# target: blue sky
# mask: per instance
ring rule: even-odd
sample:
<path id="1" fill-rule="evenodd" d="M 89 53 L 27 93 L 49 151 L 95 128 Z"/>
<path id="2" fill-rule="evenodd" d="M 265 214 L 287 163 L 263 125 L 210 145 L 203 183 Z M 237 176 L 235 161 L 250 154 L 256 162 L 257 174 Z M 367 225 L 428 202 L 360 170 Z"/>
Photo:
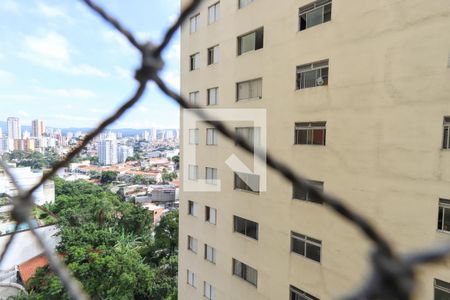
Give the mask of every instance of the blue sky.
<path id="1" fill-rule="evenodd" d="M 0 0 L 0 97 L 0 120 L 5 120 L 9 116 L 16 116 L 20 118 L 23 125 L 29 125 L 32 119 L 43 119 L 50 127 L 93 127 L 104 117 L 114 110 L 120 103 L 131 95 L 136 85 L 132 77 L 133 72 L 140 63 L 138 53 L 116 32 L 79 1 L 73 0 L 30 0 L 24 1 Z M 149 38 L 154 41 L 160 41 L 165 29 L 175 20 L 179 10 L 179 0 L 96 0 L 102 6 L 120 19 L 142 41 Z M 153 84 L 149 84 L 149 89 L 137 107 L 123 118 L 114 124 L 113 128 L 129 127 L 134 128 L 174 128 L 179 126 L 179 108 L 159 92 Z M 177 36 L 164 53 L 166 64 L 162 76 L 172 87 L 178 89 L 179 85 L 179 37 Z"/>

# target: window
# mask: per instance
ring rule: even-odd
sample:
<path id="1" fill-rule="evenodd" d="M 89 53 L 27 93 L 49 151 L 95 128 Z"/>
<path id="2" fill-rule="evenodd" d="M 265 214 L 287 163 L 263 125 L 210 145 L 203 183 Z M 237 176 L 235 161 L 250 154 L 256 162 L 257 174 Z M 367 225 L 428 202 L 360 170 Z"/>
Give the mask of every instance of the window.
<path id="1" fill-rule="evenodd" d="M 208 299 L 213 300 L 217 299 L 215 297 L 215 288 L 205 281 L 204 284 L 204 296 Z"/>
<path id="2" fill-rule="evenodd" d="M 304 123 L 295 123 L 295 139 L 294 143 L 298 145 L 326 145 L 326 122 L 306 122 Z"/>
<path id="3" fill-rule="evenodd" d="M 291 232 L 291 251 L 313 260 L 320 262 L 321 258 L 321 241 L 293 232 Z"/>
<path id="4" fill-rule="evenodd" d="M 327 22 L 331 20 L 331 13 L 332 5 L 331 0 L 320 0 L 315 2 L 308 5 L 304 6 L 299 9 L 299 30 L 302 31 L 308 28 Z"/>
<path id="5" fill-rule="evenodd" d="M 199 129 L 195 128 L 197 129 L 189 129 L 189 144 L 194 145 L 198 145 L 199 143 Z"/>
<path id="6" fill-rule="evenodd" d="M 188 214 L 192 216 L 196 216 L 195 217 L 198 215 L 198 204 L 190 200 L 188 202 Z"/>
<path id="7" fill-rule="evenodd" d="M 188 236 L 188 250 L 190 250 L 195 253 L 197 253 L 197 246 L 198 242 L 197 239 L 193 238 L 192 236 Z"/>
<path id="8" fill-rule="evenodd" d="M 217 145 L 218 143 L 218 132 L 216 128 L 207 128 L 206 131 L 207 139 L 206 144 L 209 145 Z"/>
<path id="9" fill-rule="evenodd" d="M 196 165 L 188 165 L 188 179 L 191 180 L 197 180 L 198 176 L 198 166 Z"/>
<path id="10" fill-rule="evenodd" d="M 213 168 L 207 167 L 205 168 L 206 178 L 206 184 L 213 184 L 213 185 L 217 184 L 217 168 Z"/>
<path id="11" fill-rule="evenodd" d="M 216 224 L 217 214 L 217 210 L 214 208 L 206 206 L 205 209 L 205 220 L 211 224 Z"/>
<path id="12" fill-rule="evenodd" d="M 446 117 L 444 118 L 443 129 L 443 149 L 450 149 L 450 117 Z"/>
<path id="13" fill-rule="evenodd" d="M 259 227 L 258 223 L 249 220 L 236 216 L 234 216 L 234 231 L 252 238 L 256 240 L 258 240 L 258 231 Z"/>
<path id="14" fill-rule="evenodd" d="M 187 283 L 191 286 L 195 288 L 196 286 L 196 277 L 195 273 L 194 273 L 189 270 L 187 270 Z"/>
<path id="15" fill-rule="evenodd" d="M 205 245 L 205 249 L 204 258 L 208 261 L 215 264 L 216 260 L 216 252 L 215 248 L 212 247 L 206 244 Z"/>
<path id="16" fill-rule="evenodd" d="M 208 8 L 208 24 L 210 24 L 214 23 L 219 19 L 220 15 L 220 2 L 217 2 Z"/>
<path id="17" fill-rule="evenodd" d="M 233 275 L 235 275 L 241 278 L 254 285 L 255 286 L 257 286 L 257 270 L 233 258 Z"/>
<path id="18" fill-rule="evenodd" d="M 435 279 L 434 282 L 434 300 L 446 300 L 450 299 L 450 283 L 437 279 Z"/>
<path id="19" fill-rule="evenodd" d="M 299 66 L 297 66 L 296 74 L 296 88 L 299 89 L 312 88 L 310 87 L 323 86 L 328 85 L 329 61 L 327 60 L 311 63 Z"/>
<path id="20" fill-rule="evenodd" d="M 236 100 L 238 101 L 246 99 L 261 99 L 262 97 L 262 78 L 257 78 L 259 79 L 255 79 L 241 82 L 237 83 L 236 88 Z"/>
<path id="21" fill-rule="evenodd" d="M 444 199 L 439 199 L 438 221 L 437 229 L 439 230 L 449 232 L 450 232 L 450 200 Z"/>
<path id="22" fill-rule="evenodd" d="M 238 38 L 238 55 L 251 51 L 256 50 L 263 48 L 263 42 L 264 30 L 262 26 L 261 28 L 246 34 L 239 37 Z"/>
<path id="23" fill-rule="evenodd" d="M 301 290 L 291 285 L 290 288 L 290 300 L 321 300 L 318 298 L 313 296 L 308 293 Z"/>
<path id="24" fill-rule="evenodd" d="M 293 198 L 295 199 L 308 201 L 317 203 L 321 204 L 324 202 L 320 199 L 319 199 L 313 195 L 312 195 L 310 191 L 307 191 L 303 188 L 299 186 L 293 186 Z M 319 181 L 311 181 L 309 182 L 318 188 L 322 191 L 323 191 L 323 187 L 324 183 Z"/>
<path id="25" fill-rule="evenodd" d="M 198 69 L 199 69 L 200 58 L 200 54 L 198 53 L 197 53 L 190 56 L 190 71 L 192 71 Z"/>
<path id="26" fill-rule="evenodd" d="M 240 9 L 246 6 L 255 1 L 256 0 L 237 0 L 240 2 L 238 3 L 239 9 Z"/>
<path id="27" fill-rule="evenodd" d="M 234 189 L 241 190 L 249 191 L 252 192 L 259 193 L 259 175 L 249 174 L 250 173 L 235 172 L 234 175 Z"/>
<path id="28" fill-rule="evenodd" d="M 207 90 L 207 105 L 217 105 L 218 103 L 218 87 L 214 87 L 216 88 L 211 88 Z"/>
<path id="29" fill-rule="evenodd" d="M 235 127 L 236 135 L 247 141 L 248 144 L 252 147 L 256 145 L 256 146 L 260 145 L 261 141 L 261 128 L 259 127 Z"/>
<path id="30" fill-rule="evenodd" d="M 189 93 L 189 100 L 191 104 L 197 104 L 199 99 L 199 91 L 197 91 Z"/>
<path id="31" fill-rule="evenodd" d="M 213 64 L 217 64 L 219 62 L 220 56 L 219 45 L 208 48 L 208 59 L 207 64 L 209 65 Z"/>
<path id="32" fill-rule="evenodd" d="M 196 32 L 198 31 L 199 23 L 199 18 L 200 14 L 198 14 L 190 18 L 190 32 L 191 34 Z"/>

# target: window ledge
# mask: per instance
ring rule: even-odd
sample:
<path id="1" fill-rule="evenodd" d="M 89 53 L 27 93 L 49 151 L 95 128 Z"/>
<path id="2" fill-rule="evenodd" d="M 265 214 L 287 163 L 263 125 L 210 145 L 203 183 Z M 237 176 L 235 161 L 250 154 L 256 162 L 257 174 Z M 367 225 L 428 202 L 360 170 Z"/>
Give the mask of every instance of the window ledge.
<path id="1" fill-rule="evenodd" d="M 238 102 L 253 101 L 262 100 L 262 96 L 258 97 L 248 98 L 243 99 L 239 99 L 234 102 L 240 103 Z"/>
<path id="2" fill-rule="evenodd" d="M 308 146 L 319 147 L 323 147 L 327 146 L 326 144 L 322 145 L 323 144 L 293 144 L 293 146 Z"/>
<path id="3" fill-rule="evenodd" d="M 244 240 L 246 240 L 256 243 L 258 243 L 258 239 L 255 239 L 239 232 L 237 231 L 233 231 L 233 233 L 242 238 L 244 238 Z"/>
<path id="4" fill-rule="evenodd" d="M 437 229 L 437 233 L 445 234 L 446 235 L 450 235 L 450 231 L 440 230 L 442 229 Z"/>
<path id="5" fill-rule="evenodd" d="M 249 284 L 255 288 L 257 288 L 257 285 L 254 284 L 239 276 L 233 273 L 233 277 L 234 277 L 248 284 Z"/>
<path id="6" fill-rule="evenodd" d="M 321 89 L 326 88 L 330 85 L 328 84 L 326 85 L 316 86 L 312 87 L 302 88 L 301 89 L 297 88 L 296 87 L 295 92 L 301 92 L 307 90 L 318 89 L 323 88 Z"/>
<path id="7" fill-rule="evenodd" d="M 256 195 L 258 195 L 261 193 L 259 192 L 252 191 L 236 188 L 234 188 L 234 191 L 236 191 L 248 193 Z"/>
<path id="8" fill-rule="evenodd" d="M 309 258 L 308 257 L 297 253 L 291 250 L 290 253 L 296 256 L 306 259 L 308 261 L 315 263 L 319 265 L 321 265 L 322 258 L 321 257 L 321 261 L 317 261 L 313 259 Z"/>
<path id="9" fill-rule="evenodd" d="M 238 54 L 235 56 L 240 57 L 250 55 L 250 54 L 255 53 L 261 52 L 264 48 L 260 48 L 260 49 L 251 50 L 241 54 Z"/>
<path id="10" fill-rule="evenodd" d="M 298 201 L 302 203 L 308 203 L 316 205 L 320 205 L 323 206 L 324 204 L 325 203 L 320 203 L 308 200 L 295 198 L 292 198 L 293 201 Z"/>

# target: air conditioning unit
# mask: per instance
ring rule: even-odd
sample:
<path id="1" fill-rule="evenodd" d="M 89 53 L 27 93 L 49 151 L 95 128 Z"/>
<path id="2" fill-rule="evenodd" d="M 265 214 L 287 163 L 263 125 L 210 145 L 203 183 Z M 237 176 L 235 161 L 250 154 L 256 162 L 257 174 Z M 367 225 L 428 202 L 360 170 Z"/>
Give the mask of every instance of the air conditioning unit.
<path id="1" fill-rule="evenodd" d="M 316 86 L 322 86 L 324 83 L 324 81 L 322 77 L 318 77 L 316 80 Z"/>

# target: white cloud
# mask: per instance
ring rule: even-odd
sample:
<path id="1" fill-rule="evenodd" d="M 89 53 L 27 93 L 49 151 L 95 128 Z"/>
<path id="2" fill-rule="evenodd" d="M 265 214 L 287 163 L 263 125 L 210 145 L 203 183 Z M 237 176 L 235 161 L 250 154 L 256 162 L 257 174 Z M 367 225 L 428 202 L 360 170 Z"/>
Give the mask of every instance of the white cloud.
<path id="1" fill-rule="evenodd" d="M 57 89 L 39 88 L 39 87 L 35 90 L 39 93 L 49 96 L 68 98 L 87 99 L 92 98 L 96 96 L 94 92 L 90 90 L 82 89 Z"/>
<path id="2" fill-rule="evenodd" d="M 0 10 L 2 11 L 13 12 L 17 12 L 20 10 L 19 3 L 18 1 L 10 0 L 1 0 L 0 3 Z"/>
<path id="3" fill-rule="evenodd" d="M 50 117 L 50 118 L 59 120 L 70 121 L 87 121 L 89 122 L 95 121 L 99 120 L 95 118 L 84 117 L 71 115 L 63 114 L 58 114 L 56 115 Z"/>
<path id="4" fill-rule="evenodd" d="M 47 33 L 36 36 L 25 36 L 23 42 L 25 50 L 19 54 L 19 56 L 28 60 L 35 64 L 42 66 L 46 68 L 74 75 L 87 75 L 99 77 L 107 77 L 109 74 L 95 67 L 85 64 L 75 65 L 71 60 L 71 53 L 72 51 L 69 43 L 65 37 L 53 31 L 48 31 Z"/>
<path id="5" fill-rule="evenodd" d="M 163 78 L 171 87 L 176 89 L 179 90 L 180 88 L 180 74 L 177 72 L 172 71 L 168 71 L 163 74 Z"/>
<path id="6" fill-rule="evenodd" d="M 14 74 L 8 71 L 2 70 L 0 68 L 0 84 L 11 84 L 15 82 L 16 78 Z"/>
<path id="7" fill-rule="evenodd" d="M 172 45 L 171 46 L 167 52 L 166 57 L 168 59 L 174 59 L 179 60 L 180 58 L 180 43 L 176 43 Z"/>
<path id="8" fill-rule="evenodd" d="M 16 113 L 19 115 L 23 117 L 28 117 L 30 114 L 29 113 L 22 110 L 20 110 Z"/>
<path id="9" fill-rule="evenodd" d="M 129 53 L 133 52 L 133 47 L 125 37 L 116 31 L 114 30 L 104 30 L 101 34 L 103 39 L 107 42 L 113 44 L 119 48 L 117 49 L 125 53 Z"/>
<path id="10" fill-rule="evenodd" d="M 119 66 L 115 66 L 114 69 L 118 77 L 123 78 L 131 78 L 133 75 L 133 73 L 129 70 Z"/>
<path id="11" fill-rule="evenodd" d="M 52 6 L 49 5 L 42 2 L 38 2 L 37 5 L 36 11 L 41 15 L 47 18 L 57 18 L 64 19 L 69 22 L 72 23 L 74 22 L 73 18 L 70 17 L 67 13 L 62 7 Z"/>

